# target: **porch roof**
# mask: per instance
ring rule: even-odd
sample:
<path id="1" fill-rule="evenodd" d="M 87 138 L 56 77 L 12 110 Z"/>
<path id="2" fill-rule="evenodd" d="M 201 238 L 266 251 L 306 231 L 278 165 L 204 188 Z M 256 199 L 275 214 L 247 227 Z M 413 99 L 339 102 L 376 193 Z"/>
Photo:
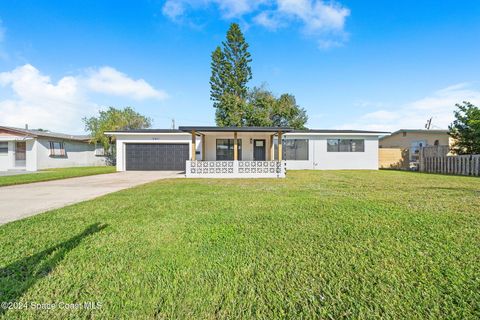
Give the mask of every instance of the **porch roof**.
<path id="1" fill-rule="evenodd" d="M 180 126 L 179 129 L 180 131 L 189 132 L 195 131 L 196 132 L 263 132 L 276 133 L 280 130 L 282 133 L 294 131 L 292 128 L 284 127 L 227 127 L 205 126 Z"/>

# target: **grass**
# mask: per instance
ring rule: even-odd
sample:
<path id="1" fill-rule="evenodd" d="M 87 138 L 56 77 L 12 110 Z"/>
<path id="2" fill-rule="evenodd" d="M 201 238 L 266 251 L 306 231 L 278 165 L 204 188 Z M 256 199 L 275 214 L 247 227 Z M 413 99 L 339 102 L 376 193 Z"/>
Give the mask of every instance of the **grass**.
<path id="1" fill-rule="evenodd" d="M 399 319 L 436 318 L 479 319 L 480 312 L 480 179 L 473 178 L 390 171 L 346 171 L 290 172 L 285 180 L 195 180 L 191 179 L 163 180 L 15 222 L 0 227 L 0 300 L 21 303 L 59 303 L 55 309 L 37 311 L 30 305 L 22 310 L 4 310 L 3 316 L 13 319 L 113 318 L 206 319 L 232 319 L 384 318 Z M 70 309 L 60 307 L 60 303 L 79 303 L 100 302 L 96 309 L 81 307 Z"/>
<path id="2" fill-rule="evenodd" d="M 55 180 L 77 177 L 93 175 L 115 172 L 115 167 L 111 166 L 98 166 L 94 167 L 78 167 L 62 168 L 42 170 L 34 173 L 23 174 L 7 176 L 0 176 L 0 187 L 3 186 L 22 184 L 37 182 Z"/>

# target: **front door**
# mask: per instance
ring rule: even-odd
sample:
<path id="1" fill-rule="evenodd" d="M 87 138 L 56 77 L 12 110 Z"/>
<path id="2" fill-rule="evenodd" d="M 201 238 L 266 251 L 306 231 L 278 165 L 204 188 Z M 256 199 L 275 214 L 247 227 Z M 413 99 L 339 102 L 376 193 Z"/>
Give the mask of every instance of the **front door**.
<path id="1" fill-rule="evenodd" d="M 26 161 L 26 142 L 16 142 L 15 149 L 15 166 L 18 167 L 25 167 Z"/>
<path id="2" fill-rule="evenodd" d="M 265 161 L 266 159 L 266 140 L 254 140 L 254 160 L 257 161 Z"/>

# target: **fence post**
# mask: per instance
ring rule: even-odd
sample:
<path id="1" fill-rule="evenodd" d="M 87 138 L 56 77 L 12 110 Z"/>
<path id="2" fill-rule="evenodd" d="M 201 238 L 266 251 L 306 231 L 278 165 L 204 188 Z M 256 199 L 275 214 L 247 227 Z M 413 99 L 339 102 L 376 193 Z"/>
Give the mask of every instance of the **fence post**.
<path id="1" fill-rule="evenodd" d="M 480 176 L 480 156 L 475 156 L 476 160 L 476 176 Z"/>
<path id="2" fill-rule="evenodd" d="M 424 172 L 425 170 L 425 163 L 424 163 L 425 161 L 423 148 L 420 148 L 419 163 L 419 170 L 420 172 Z"/>

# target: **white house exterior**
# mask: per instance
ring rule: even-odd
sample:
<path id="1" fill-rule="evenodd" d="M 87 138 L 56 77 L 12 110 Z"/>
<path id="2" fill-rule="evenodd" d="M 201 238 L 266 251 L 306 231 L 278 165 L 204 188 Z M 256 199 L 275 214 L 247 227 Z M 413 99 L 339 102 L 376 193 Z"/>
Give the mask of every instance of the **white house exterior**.
<path id="1" fill-rule="evenodd" d="M 86 136 L 77 136 L 45 131 L 32 130 L 0 126 L 0 171 L 18 170 L 35 171 L 43 169 L 82 166 L 101 166 L 106 164 L 106 159 L 103 155 L 103 148 L 97 148 L 92 144 L 88 142 L 89 138 Z"/>
<path id="2" fill-rule="evenodd" d="M 116 138 L 117 171 L 136 170 L 184 170 L 187 177 L 284 177 L 287 170 L 341 170 L 345 169 L 364 170 L 378 170 L 378 140 L 385 132 L 347 130 L 293 130 L 289 128 L 237 127 L 224 128 L 214 127 L 181 127 L 177 130 L 152 129 L 109 132 L 105 133 Z M 278 146 L 279 138 L 282 142 L 280 150 Z"/>
<path id="3" fill-rule="evenodd" d="M 379 136 L 383 135 L 386 133 L 367 131 L 341 130 L 309 130 L 304 132 L 298 131 L 286 133 L 283 140 L 285 141 L 294 140 L 308 140 L 308 160 L 292 160 L 286 159 L 287 169 L 294 170 L 378 170 L 378 146 Z M 354 150 L 345 143 L 343 143 L 344 149 L 339 148 L 335 151 L 331 143 L 336 140 L 341 142 L 346 141 L 361 141 L 359 144 L 363 143 L 363 147 L 358 150 Z"/>

